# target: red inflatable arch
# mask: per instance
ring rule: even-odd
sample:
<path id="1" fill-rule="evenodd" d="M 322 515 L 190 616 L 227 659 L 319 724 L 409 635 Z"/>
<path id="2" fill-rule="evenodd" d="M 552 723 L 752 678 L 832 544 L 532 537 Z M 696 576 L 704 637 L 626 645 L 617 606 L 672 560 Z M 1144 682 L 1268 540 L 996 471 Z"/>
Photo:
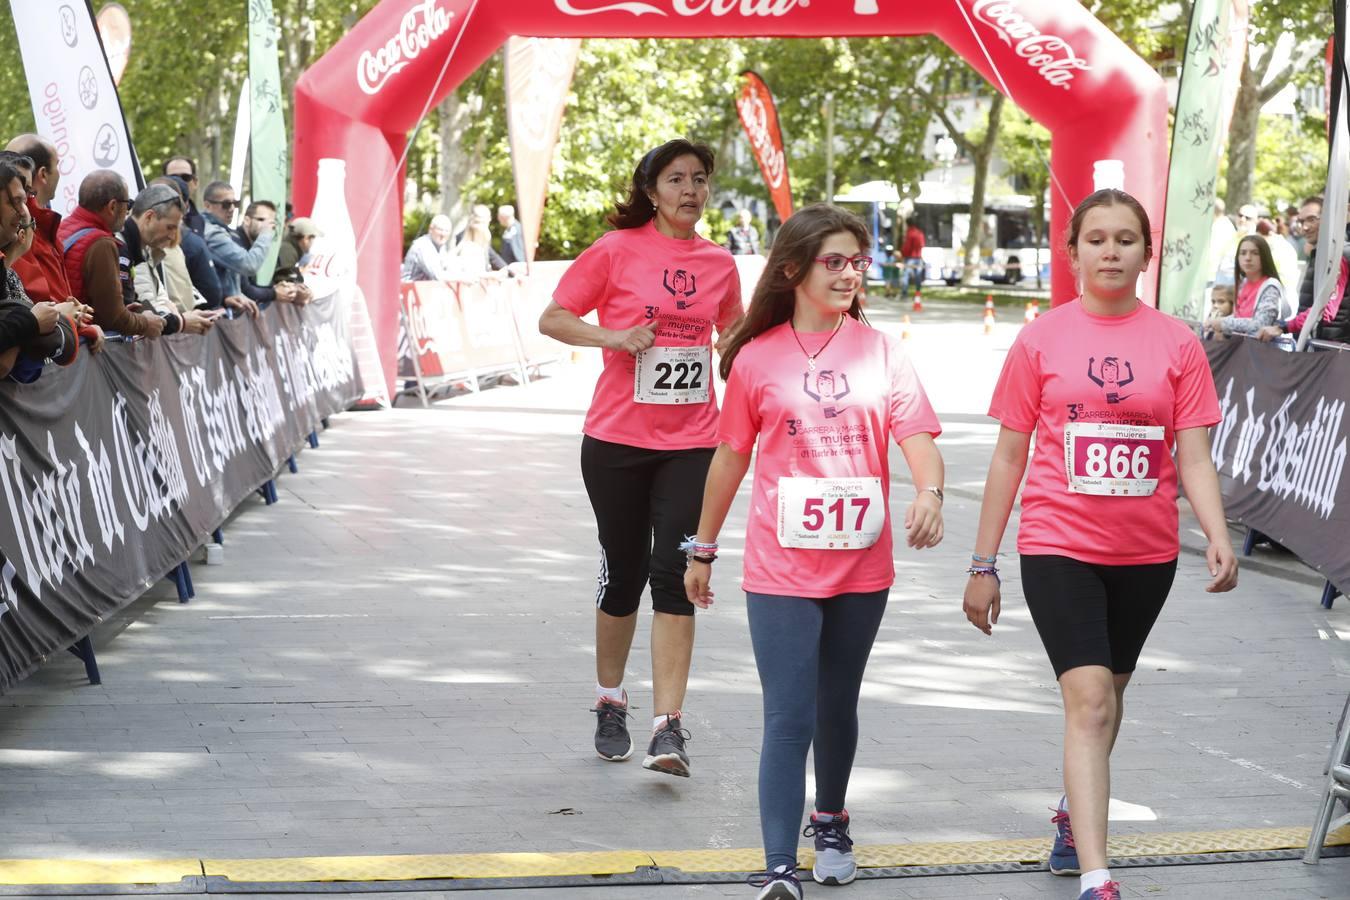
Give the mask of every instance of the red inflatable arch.
<path id="1" fill-rule="evenodd" d="M 1124 162 L 1124 185 L 1154 216 L 1155 246 L 1159 241 L 1167 168 L 1167 99 L 1163 81 L 1148 65 L 1078 3 L 1039 0 L 561 0 L 383 0 L 302 77 L 295 91 L 295 208 L 308 211 L 315 196 L 317 160 L 329 156 L 347 160 L 347 200 L 358 237 L 365 235 L 359 258 L 359 280 L 369 303 L 386 370 L 393 381 L 401 246 L 401 172 L 395 171 L 410 132 L 426 110 L 466 78 L 511 35 L 547 37 L 783 37 L 937 35 L 1052 133 L 1052 235 L 1064 234 L 1071 205 L 1092 191 L 1095 160 L 1114 159 Z M 1052 296 L 1061 302 L 1075 294 L 1072 274 L 1060 253 L 1052 267 Z"/>

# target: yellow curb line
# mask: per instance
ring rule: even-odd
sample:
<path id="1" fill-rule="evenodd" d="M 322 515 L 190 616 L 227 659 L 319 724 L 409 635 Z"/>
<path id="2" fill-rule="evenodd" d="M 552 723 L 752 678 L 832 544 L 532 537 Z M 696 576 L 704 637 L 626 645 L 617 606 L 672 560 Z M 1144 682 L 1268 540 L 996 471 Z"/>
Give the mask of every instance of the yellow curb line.
<path id="1" fill-rule="evenodd" d="M 104 860 L 30 859 L 0 860 L 0 886 L 51 885 L 170 885 L 191 877 L 221 877 L 237 883 L 359 882 L 625 875 L 645 867 L 676 869 L 688 874 L 718 872 L 755 872 L 763 867 L 762 849 L 509 853 L 237 859 Z M 1307 828 L 1292 827 L 1126 835 L 1110 838 L 1108 855 L 1118 859 L 1286 850 L 1306 847 L 1310 833 Z M 1021 840 L 942 842 L 856 847 L 860 868 L 936 867 L 1004 863 L 1040 863 L 1048 857 L 1050 840 Z M 1328 836 L 1327 847 L 1350 845 L 1350 826 Z M 814 854 L 803 850 L 801 865 L 810 867 Z"/>

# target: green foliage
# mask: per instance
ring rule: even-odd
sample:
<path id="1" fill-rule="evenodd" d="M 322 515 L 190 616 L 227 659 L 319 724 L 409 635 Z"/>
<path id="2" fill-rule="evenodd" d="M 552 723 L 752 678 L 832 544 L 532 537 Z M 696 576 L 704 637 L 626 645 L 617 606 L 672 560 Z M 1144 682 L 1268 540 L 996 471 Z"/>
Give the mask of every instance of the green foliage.
<path id="1" fill-rule="evenodd" d="M 1328 150 L 1325 134 L 1325 119 L 1305 116 L 1300 123 L 1282 116 L 1272 116 L 1264 118 L 1257 138 L 1256 173 L 1253 199 L 1276 215 L 1290 204 L 1297 205 L 1303 197 L 1322 193 L 1326 178 Z"/>

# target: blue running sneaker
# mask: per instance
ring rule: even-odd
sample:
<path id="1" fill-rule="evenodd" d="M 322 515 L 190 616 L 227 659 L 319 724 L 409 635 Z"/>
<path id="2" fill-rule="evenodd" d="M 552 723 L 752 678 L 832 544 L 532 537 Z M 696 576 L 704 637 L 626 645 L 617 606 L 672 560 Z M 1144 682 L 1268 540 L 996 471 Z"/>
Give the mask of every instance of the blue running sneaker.
<path id="1" fill-rule="evenodd" d="M 1051 821 L 1057 828 L 1056 835 L 1049 859 L 1049 869 L 1052 874 L 1059 876 L 1069 876 L 1081 874 L 1068 810 L 1056 809 Z"/>
<path id="2" fill-rule="evenodd" d="M 814 838 L 815 858 L 813 877 L 816 882 L 823 885 L 837 886 L 849 884 L 856 878 L 856 864 L 852 850 L 853 842 L 849 834 L 849 817 L 846 810 L 839 814 L 812 813 L 809 825 L 803 830 L 803 836 Z"/>
<path id="3" fill-rule="evenodd" d="M 756 900 L 802 900 L 803 896 L 799 878 L 797 877 L 795 867 L 781 865 L 770 871 L 752 876 L 747 881 L 752 886 L 761 888 Z"/>
<path id="4" fill-rule="evenodd" d="M 1120 887 L 1120 882 L 1109 881 L 1098 887 L 1089 889 L 1080 895 L 1079 900 L 1121 900 Z"/>

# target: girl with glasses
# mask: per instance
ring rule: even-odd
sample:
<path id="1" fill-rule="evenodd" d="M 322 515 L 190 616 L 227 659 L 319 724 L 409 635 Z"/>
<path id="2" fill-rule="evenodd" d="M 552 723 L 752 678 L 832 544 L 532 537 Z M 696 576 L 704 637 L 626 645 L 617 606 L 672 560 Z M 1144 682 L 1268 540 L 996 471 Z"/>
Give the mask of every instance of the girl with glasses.
<path id="1" fill-rule="evenodd" d="M 727 386 L 715 455 L 707 478 L 698 530 L 686 546 L 690 557 L 684 583 L 691 603 L 705 609 L 714 602 L 710 582 L 719 534 L 757 443 L 759 447 L 746 537 L 743 579 L 752 643 L 763 692 L 764 730 L 759 773 L 760 814 L 767 870 L 754 880 L 762 900 L 801 898 L 797 867 L 797 835 L 803 821 L 806 753 L 814 746 L 816 797 L 805 835 L 815 839 L 814 880 L 827 885 L 848 884 L 856 875 L 846 795 L 858 739 L 858 700 L 863 674 L 893 583 L 888 444 L 899 443 L 917 491 L 903 518 L 909 548 L 935 547 L 942 537 L 943 462 L 934 441 L 941 428 L 899 339 L 870 328 L 860 308 L 870 235 L 860 218 L 821 203 L 798 211 L 780 229 L 744 320 L 732 335 L 719 365 Z"/>

